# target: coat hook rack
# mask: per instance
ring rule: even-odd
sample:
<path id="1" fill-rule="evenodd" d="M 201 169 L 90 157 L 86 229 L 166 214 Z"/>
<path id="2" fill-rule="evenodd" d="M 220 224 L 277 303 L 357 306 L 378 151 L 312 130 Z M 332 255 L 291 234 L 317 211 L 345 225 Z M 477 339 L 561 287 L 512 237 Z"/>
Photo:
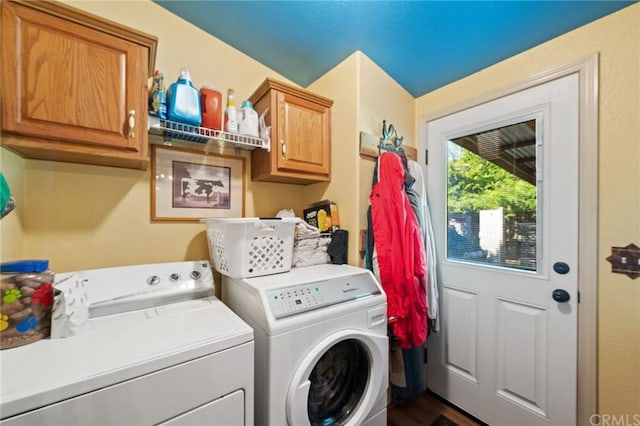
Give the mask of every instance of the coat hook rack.
<path id="1" fill-rule="evenodd" d="M 382 124 L 383 130 L 383 136 L 362 131 L 360 133 L 360 142 L 359 153 L 363 156 L 375 159 L 384 151 L 390 151 L 398 153 L 400 155 L 405 155 L 407 159 L 417 161 L 417 149 L 409 144 L 404 144 L 404 137 L 399 137 L 393 125 L 388 125 L 384 119 Z"/>
<path id="2" fill-rule="evenodd" d="M 379 155 L 382 151 L 394 152 L 403 155 L 405 154 L 403 149 L 401 145 L 402 145 L 404 137 L 398 137 L 395 127 L 391 124 L 387 127 L 386 119 L 382 121 L 382 136 L 378 145 L 378 151 Z"/>

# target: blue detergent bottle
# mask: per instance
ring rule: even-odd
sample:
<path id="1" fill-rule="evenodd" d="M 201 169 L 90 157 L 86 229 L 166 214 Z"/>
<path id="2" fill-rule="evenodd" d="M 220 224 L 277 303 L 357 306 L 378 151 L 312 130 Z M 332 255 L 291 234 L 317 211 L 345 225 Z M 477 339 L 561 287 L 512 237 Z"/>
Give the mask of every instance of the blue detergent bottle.
<path id="1" fill-rule="evenodd" d="M 199 91 L 193 86 L 189 69 L 183 68 L 177 81 L 171 84 L 167 91 L 167 119 L 173 121 L 199 127 L 202 119 L 201 114 L 201 104 Z"/>

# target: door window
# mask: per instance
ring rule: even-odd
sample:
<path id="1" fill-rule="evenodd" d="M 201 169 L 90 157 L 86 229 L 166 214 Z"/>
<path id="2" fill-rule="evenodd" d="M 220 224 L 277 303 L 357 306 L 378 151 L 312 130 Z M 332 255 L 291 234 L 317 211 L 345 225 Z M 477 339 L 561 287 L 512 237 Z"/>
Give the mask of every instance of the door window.
<path id="1" fill-rule="evenodd" d="M 371 365 L 367 351 L 362 343 L 354 339 L 347 339 L 336 344 L 326 351 L 316 364 L 309 377 L 310 387 L 308 398 L 308 412 L 310 424 L 314 426 L 324 426 L 336 424 L 344 424 L 354 413 L 363 397 L 370 374 Z"/>
<path id="2" fill-rule="evenodd" d="M 450 139 L 447 143 L 447 259 L 532 271 L 537 271 L 537 213 L 538 207 L 536 121 L 532 119 L 513 124 Z"/>

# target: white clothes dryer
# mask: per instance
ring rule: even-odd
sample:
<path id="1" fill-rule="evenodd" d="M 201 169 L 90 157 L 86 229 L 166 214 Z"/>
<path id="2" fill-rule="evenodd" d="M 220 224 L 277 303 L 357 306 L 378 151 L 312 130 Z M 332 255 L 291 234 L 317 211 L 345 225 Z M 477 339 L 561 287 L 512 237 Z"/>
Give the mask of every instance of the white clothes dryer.
<path id="1" fill-rule="evenodd" d="M 252 329 L 215 296 L 213 275 L 208 260 L 106 268 L 55 275 L 57 282 L 68 278 L 70 285 L 85 286 L 90 318 L 84 330 L 70 337 L 45 339 L 30 344 L 1 351 L 0 403 L 1 425 L 6 426 L 39 425 L 113 425 L 202 425 L 253 426 L 253 375 L 254 349 Z"/>
<path id="2" fill-rule="evenodd" d="M 255 425 L 283 426 L 322 425 L 372 425 L 387 426 L 388 347 L 385 293 L 371 272 L 354 266 L 325 264 L 293 269 L 289 272 L 253 278 L 235 279 L 223 276 L 222 300 L 253 328 L 255 341 Z"/>

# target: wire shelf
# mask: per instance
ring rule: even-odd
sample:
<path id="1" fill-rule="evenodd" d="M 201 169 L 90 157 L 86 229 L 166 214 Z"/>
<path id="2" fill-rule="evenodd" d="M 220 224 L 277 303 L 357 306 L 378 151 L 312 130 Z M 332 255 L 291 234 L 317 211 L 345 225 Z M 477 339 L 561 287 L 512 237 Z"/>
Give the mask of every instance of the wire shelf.
<path id="1" fill-rule="evenodd" d="M 226 144 L 231 144 L 236 148 L 250 150 L 258 148 L 265 149 L 269 149 L 268 143 L 259 138 L 227 132 L 165 120 L 150 116 L 149 119 L 149 133 L 153 135 L 162 136 L 164 145 L 171 145 L 173 139 L 190 142 L 198 144 L 207 144 L 211 142 Z"/>

